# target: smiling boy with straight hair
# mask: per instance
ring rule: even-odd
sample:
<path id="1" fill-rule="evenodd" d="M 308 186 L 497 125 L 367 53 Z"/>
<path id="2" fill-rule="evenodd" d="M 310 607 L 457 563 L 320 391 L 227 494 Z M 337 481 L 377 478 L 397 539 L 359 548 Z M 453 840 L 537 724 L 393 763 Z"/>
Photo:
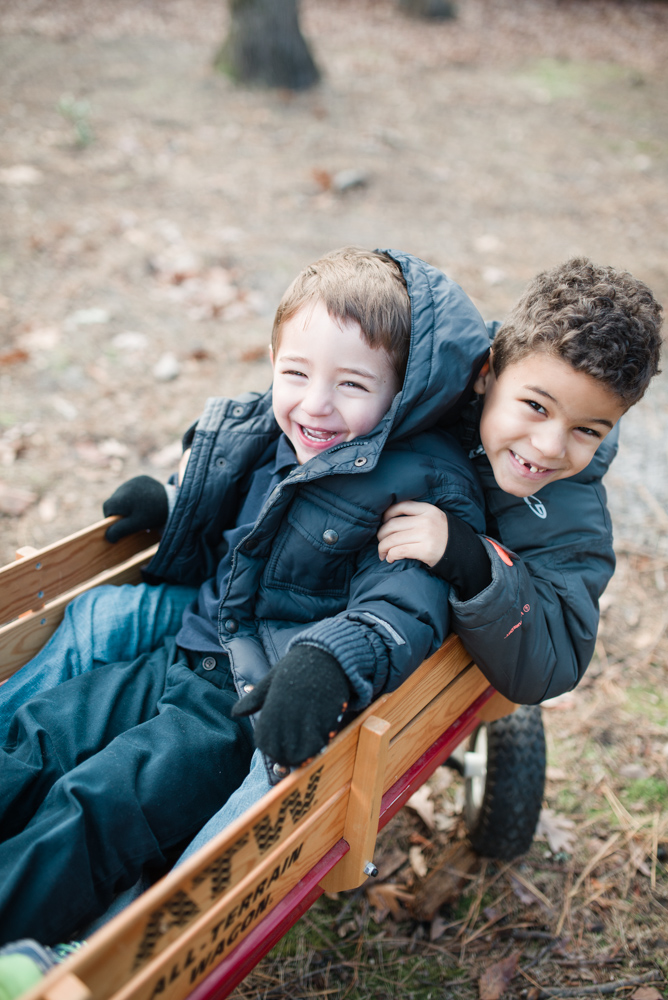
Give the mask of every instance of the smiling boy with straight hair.
<path id="1" fill-rule="evenodd" d="M 136 883 L 146 866 L 163 870 L 245 779 L 254 745 L 248 716 L 262 708 L 254 735 L 275 779 L 320 750 L 338 729 L 347 706 L 357 712 L 381 692 L 394 689 L 441 644 L 448 632 L 448 586 L 418 562 L 383 563 L 378 559 L 376 535 L 385 509 L 397 499 L 424 499 L 446 507 L 478 531 L 484 527 L 481 490 L 468 460 L 455 441 L 431 428 L 455 408 L 489 352 L 485 324 L 462 290 L 438 270 L 410 255 L 352 248 L 330 254 L 304 270 L 287 294 L 274 331 L 274 390 L 233 399 L 211 399 L 187 437 L 188 456 L 157 554 L 148 567 L 153 578 L 199 588 L 176 634 L 140 657 L 84 665 L 84 672 L 28 700 L 14 715 L 0 760 L 0 942 L 23 936 L 51 944 L 68 938 L 105 911 L 116 895 Z M 124 517 L 114 527 L 115 535 L 168 517 L 164 487 L 141 478 L 121 486 L 110 506 Z M 137 618 L 136 632 L 152 625 Z"/>

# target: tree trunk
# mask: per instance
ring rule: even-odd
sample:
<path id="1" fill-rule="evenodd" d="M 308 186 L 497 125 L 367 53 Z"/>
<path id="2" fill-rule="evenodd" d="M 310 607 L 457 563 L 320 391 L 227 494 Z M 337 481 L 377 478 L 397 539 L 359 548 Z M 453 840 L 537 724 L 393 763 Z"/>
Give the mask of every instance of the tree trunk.
<path id="1" fill-rule="evenodd" d="M 229 33 L 215 59 L 215 67 L 239 82 L 295 90 L 307 89 L 319 80 L 319 72 L 299 28 L 297 7 L 299 0 L 229 0 L 231 19 Z"/>
<path id="2" fill-rule="evenodd" d="M 454 3 L 449 0 L 399 0 L 399 7 L 411 14 L 418 17 L 437 19 L 454 19 L 457 15 L 457 9 Z"/>

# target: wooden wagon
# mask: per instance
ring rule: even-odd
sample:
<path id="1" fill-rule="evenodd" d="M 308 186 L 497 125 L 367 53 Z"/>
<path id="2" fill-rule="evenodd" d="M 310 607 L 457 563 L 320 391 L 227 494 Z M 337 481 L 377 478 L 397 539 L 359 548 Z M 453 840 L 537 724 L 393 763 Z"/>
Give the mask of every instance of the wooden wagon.
<path id="1" fill-rule="evenodd" d="M 457 639 L 453 635 L 397 691 L 380 697 L 332 741 L 321 755 L 286 778 L 252 808 L 93 935 L 86 947 L 52 970 L 40 984 L 25 994 L 25 1000 L 207 1000 L 225 997 L 324 891 L 348 890 L 360 886 L 371 872 L 377 834 L 413 793 L 478 725 L 505 716 L 515 708 L 490 686 Z M 141 532 L 112 545 L 104 539 L 108 519 L 41 550 L 21 549 L 16 562 L 0 570 L 0 678 L 7 677 L 40 650 L 60 621 L 67 603 L 84 590 L 101 583 L 135 583 L 158 545 L 151 532 Z"/>

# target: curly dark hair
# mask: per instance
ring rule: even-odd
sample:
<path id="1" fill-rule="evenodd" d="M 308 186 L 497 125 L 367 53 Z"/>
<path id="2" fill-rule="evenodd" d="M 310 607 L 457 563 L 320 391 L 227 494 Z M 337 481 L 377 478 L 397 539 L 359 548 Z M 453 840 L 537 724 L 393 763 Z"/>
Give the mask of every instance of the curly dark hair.
<path id="1" fill-rule="evenodd" d="M 643 396 L 652 377 L 659 372 L 661 341 L 662 308 L 647 285 L 630 274 L 610 266 L 601 266 L 584 257 L 577 257 L 542 273 L 532 280 L 495 337 L 493 347 L 493 365 L 497 378 L 506 367 L 538 350 L 562 358 L 577 371 L 583 372 L 603 383 L 628 408 Z"/>

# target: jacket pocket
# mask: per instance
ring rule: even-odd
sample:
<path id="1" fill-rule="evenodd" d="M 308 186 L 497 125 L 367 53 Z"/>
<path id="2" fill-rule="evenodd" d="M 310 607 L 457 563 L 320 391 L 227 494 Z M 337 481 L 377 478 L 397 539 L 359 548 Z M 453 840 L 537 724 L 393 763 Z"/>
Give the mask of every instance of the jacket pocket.
<path id="1" fill-rule="evenodd" d="M 375 535 L 379 520 L 371 513 L 339 498 L 335 505 L 324 498 L 324 489 L 295 498 L 273 545 L 272 554 L 265 570 L 263 584 L 268 587 L 288 590 L 299 594 L 341 598 L 348 593 L 357 555 Z"/>

